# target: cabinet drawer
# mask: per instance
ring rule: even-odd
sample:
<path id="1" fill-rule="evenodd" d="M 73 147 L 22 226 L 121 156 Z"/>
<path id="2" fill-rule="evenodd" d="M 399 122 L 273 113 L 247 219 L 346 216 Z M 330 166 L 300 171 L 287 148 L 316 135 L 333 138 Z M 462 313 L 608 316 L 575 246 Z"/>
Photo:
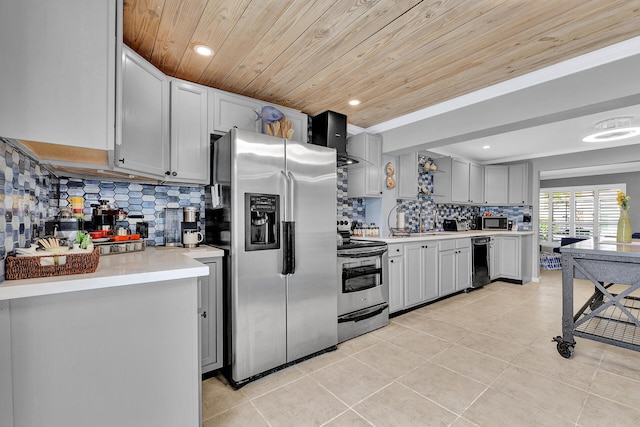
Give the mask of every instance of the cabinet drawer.
<path id="1" fill-rule="evenodd" d="M 451 250 L 456 248 L 456 239 L 447 239 L 449 240 L 445 240 L 439 241 L 439 249 L 440 251 Z"/>
<path id="2" fill-rule="evenodd" d="M 404 253 L 404 245 L 402 244 L 388 244 L 388 255 L 389 257 L 398 256 L 402 256 Z"/>
<path id="3" fill-rule="evenodd" d="M 465 238 L 463 239 L 457 239 L 455 240 L 456 244 L 456 248 L 459 249 L 466 248 L 470 248 L 471 246 L 471 239 L 469 238 Z"/>

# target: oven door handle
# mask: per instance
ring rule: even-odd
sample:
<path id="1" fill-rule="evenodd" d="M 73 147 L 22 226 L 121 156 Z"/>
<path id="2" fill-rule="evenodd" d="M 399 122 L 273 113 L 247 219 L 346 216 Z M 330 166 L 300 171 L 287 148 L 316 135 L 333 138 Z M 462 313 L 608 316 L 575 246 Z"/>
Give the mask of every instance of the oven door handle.
<path id="1" fill-rule="evenodd" d="M 364 310 L 338 317 L 338 323 L 357 322 L 365 320 L 378 315 L 384 311 L 388 307 L 388 303 L 384 303 Z"/>

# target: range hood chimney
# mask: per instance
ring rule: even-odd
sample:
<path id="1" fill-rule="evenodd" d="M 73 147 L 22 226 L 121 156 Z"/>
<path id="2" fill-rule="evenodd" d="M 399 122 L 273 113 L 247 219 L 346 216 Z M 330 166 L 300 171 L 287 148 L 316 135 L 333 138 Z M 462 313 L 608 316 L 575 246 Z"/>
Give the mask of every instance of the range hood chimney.
<path id="1" fill-rule="evenodd" d="M 331 111 L 326 111 L 317 115 L 312 118 L 312 136 L 311 143 L 318 145 L 337 149 L 337 166 L 346 166 L 358 163 L 358 159 L 348 156 L 346 148 L 347 144 L 347 118 L 345 115 Z"/>

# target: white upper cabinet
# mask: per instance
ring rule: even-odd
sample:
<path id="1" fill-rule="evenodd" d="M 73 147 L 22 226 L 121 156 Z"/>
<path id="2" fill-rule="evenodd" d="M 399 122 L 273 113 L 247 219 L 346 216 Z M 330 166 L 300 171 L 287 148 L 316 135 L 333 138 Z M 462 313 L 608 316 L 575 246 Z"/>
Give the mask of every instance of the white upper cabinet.
<path id="1" fill-rule="evenodd" d="M 469 168 L 469 201 L 474 204 L 480 204 L 484 202 L 484 166 L 479 165 L 470 163 Z"/>
<path id="2" fill-rule="evenodd" d="M 438 173 L 434 173 L 434 191 L 439 197 L 436 201 L 444 203 L 482 203 L 483 195 L 484 168 L 464 160 L 450 157 L 435 158 L 435 162 L 438 167 Z"/>
<path id="3" fill-rule="evenodd" d="M 484 170 L 485 174 L 484 184 L 485 204 L 503 205 L 508 204 L 508 167 L 504 166 L 485 166 Z"/>
<path id="4" fill-rule="evenodd" d="M 112 151 L 115 137 L 115 94 L 116 46 L 120 43 L 121 34 L 117 32 L 116 15 L 122 16 L 122 1 L 59 0 L 55 1 L 30 0 L 2 1 L 0 13 L 0 51 L 2 55 L 2 77 L 0 81 L 0 136 L 19 139 Z"/>
<path id="5" fill-rule="evenodd" d="M 170 150 L 169 117 L 170 99 L 169 80 L 165 75 L 129 48 L 122 46 L 122 92 L 120 122 L 119 128 L 121 133 L 116 145 L 115 156 L 115 166 L 134 173 L 142 173 L 160 178 L 170 171 Z"/>
<path id="6" fill-rule="evenodd" d="M 347 186 L 348 192 L 348 196 L 352 198 L 381 197 L 382 193 L 382 137 L 379 135 L 361 133 L 348 138 L 347 151 L 350 155 L 364 160 L 364 165 L 358 164 L 349 168 Z"/>
<path id="7" fill-rule="evenodd" d="M 166 180 L 188 183 L 209 183 L 209 144 L 210 138 L 208 130 L 208 96 L 210 90 L 206 87 L 175 79 L 171 79 L 171 140 L 170 153 L 171 162 L 170 177 Z"/>
<path id="8" fill-rule="evenodd" d="M 528 165 L 525 163 L 522 164 L 508 165 L 508 175 L 509 179 L 508 190 L 508 200 L 509 204 L 529 204 L 528 191 Z"/>
<path id="9" fill-rule="evenodd" d="M 262 107 L 262 103 L 254 99 L 218 90 L 212 89 L 213 95 L 210 107 L 210 116 L 213 120 L 211 128 L 212 133 L 227 133 L 231 128 L 236 127 L 240 129 L 256 132 L 261 132 L 260 128 L 262 121 L 257 119 L 256 112 L 260 112 Z"/>
<path id="10" fill-rule="evenodd" d="M 450 191 L 451 195 L 451 201 L 454 202 L 465 203 L 469 202 L 469 162 L 454 158 L 452 158 L 450 171 L 451 171 L 451 187 Z M 440 189 L 436 190 L 440 192 Z"/>
<path id="11" fill-rule="evenodd" d="M 417 153 L 410 153 L 398 156 L 398 160 L 396 172 L 397 176 L 397 197 L 401 199 L 416 199 L 418 191 L 418 164 Z"/>

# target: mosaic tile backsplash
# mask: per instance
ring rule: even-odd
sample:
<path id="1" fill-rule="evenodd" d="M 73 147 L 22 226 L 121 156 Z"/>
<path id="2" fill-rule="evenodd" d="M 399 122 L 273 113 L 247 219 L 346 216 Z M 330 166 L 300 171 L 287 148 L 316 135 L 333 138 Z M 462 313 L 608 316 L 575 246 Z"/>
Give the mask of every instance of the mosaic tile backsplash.
<path id="1" fill-rule="evenodd" d="M 67 198 L 77 196 L 85 198 L 85 220 L 90 222 L 92 213 L 92 205 L 97 205 L 99 200 L 108 200 L 111 205 L 120 209 L 124 209 L 129 215 L 144 215 L 144 219 L 128 219 L 128 223 L 131 233 L 135 232 L 135 224 L 139 221 L 146 221 L 149 226 L 148 231 L 149 237 L 146 243 L 151 246 L 164 244 L 165 208 L 182 208 L 188 206 L 197 206 L 200 210 L 200 229 L 204 230 L 204 187 L 192 187 L 176 186 L 85 180 L 60 179 L 60 207 L 68 206 Z M 117 224 L 126 226 L 127 224 Z"/>
<path id="2" fill-rule="evenodd" d="M 0 239 L 3 243 L 0 247 L 1 260 L 5 259 L 6 254 L 15 248 L 27 246 L 31 243 L 33 237 L 43 226 L 51 201 L 57 200 L 57 178 L 48 171 L 7 143 L 5 139 L 0 138 Z M 4 261 L 0 265 L 0 280 L 4 280 Z"/>

